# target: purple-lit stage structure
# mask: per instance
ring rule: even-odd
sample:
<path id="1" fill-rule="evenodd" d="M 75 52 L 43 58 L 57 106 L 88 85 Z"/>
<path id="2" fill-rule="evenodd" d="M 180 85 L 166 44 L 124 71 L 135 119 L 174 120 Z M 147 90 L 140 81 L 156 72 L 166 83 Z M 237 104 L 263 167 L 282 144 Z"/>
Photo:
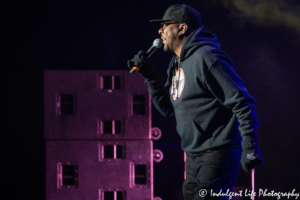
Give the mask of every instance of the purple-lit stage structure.
<path id="1" fill-rule="evenodd" d="M 159 162 L 164 158 L 161 150 L 153 150 L 152 141 L 160 138 L 162 132 L 157 128 L 151 128 L 151 103 L 147 87 L 138 74 L 131 74 L 127 71 L 74 71 L 68 70 L 51 71 L 44 71 L 44 110 L 45 114 L 44 135 L 46 142 L 46 200 L 53 200 L 88 199 L 99 200 L 158 200 L 160 197 L 153 197 L 153 162 Z"/>

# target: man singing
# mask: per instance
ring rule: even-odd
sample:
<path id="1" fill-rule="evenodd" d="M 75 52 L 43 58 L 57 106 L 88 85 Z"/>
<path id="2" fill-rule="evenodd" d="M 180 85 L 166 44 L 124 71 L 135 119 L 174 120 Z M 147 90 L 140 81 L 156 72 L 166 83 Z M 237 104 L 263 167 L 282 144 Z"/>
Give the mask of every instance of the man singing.
<path id="1" fill-rule="evenodd" d="M 221 51 L 215 35 L 203 28 L 201 16 L 198 11 L 184 4 L 173 5 L 167 9 L 162 19 L 149 21 L 159 28 L 158 32 L 161 36 L 165 51 L 175 53 L 167 69 L 168 79 L 163 87 L 159 81 L 159 75 L 152 60 L 148 58 L 145 52 L 140 51 L 133 59 L 128 61 L 128 67 L 141 66 L 138 71 L 148 84 L 153 103 L 160 113 L 166 117 L 175 114 L 177 125 L 176 129 L 181 138 L 181 145 L 187 156 L 186 165 L 186 178 L 183 185 L 183 195 L 186 200 L 201 199 L 229 199 L 225 196 L 219 197 L 210 195 L 212 190 L 215 194 L 222 190 L 225 193 L 233 188 L 237 177 L 240 162 L 246 172 L 262 164 L 262 157 L 260 153 L 257 138 L 258 121 L 255 112 L 256 101 L 248 92 L 243 82 L 234 69 L 233 63 L 230 57 Z M 198 193 L 204 190 L 208 191 L 206 197 Z"/>

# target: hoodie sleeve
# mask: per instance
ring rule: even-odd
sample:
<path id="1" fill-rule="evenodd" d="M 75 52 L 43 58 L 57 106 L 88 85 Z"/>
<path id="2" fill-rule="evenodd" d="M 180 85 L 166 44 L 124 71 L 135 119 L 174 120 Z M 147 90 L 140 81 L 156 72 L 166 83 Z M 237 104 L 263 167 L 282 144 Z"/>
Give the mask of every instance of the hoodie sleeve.
<path id="1" fill-rule="evenodd" d="M 253 97 L 248 93 L 246 88 L 242 80 L 234 70 L 232 64 L 228 61 L 223 59 L 217 58 L 212 64 L 204 80 L 205 85 L 217 99 L 221 103 L 225 106 L 232 110 L 235 114 L 240 124 L 239 129 L 244 140 L 257 140 L 257 130 L 259 126 L 255 111 L 256 103 Z"/>
<path id="2" fill-rule="evenodd" d="M 149 88 L 148 89 L 150 94 L 152 98 L 152 101 L 157 110 L 164 116 L 167 117 L 173 115 L 174 111 L 172 104 L 170 100 L 169 91 L 169 86 L 163 87 L 159 81 L 160 80 L 152 80 L 154 81 L 149 81 L 148 84 Z"/>

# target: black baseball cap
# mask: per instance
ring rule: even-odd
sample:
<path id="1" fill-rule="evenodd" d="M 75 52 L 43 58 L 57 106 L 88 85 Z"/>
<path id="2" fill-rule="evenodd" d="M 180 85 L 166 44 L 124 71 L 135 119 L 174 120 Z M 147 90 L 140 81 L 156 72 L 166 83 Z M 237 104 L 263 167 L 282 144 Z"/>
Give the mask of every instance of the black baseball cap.
<path id="1" fill-rule="evenodd" d="M 185 4 L 178 4 L 170 6 L 166 11 L 162 19 L 158 19 L 150 20 L 151 23 L 158 27 L 161 27 L 161 23 L 170 21 L 175 22 L 181 23 L 185 23 L 192 28 L 195 29 L 201 26 L 202 25 L 202 21 L 200 13 L 195 9 Z"/>

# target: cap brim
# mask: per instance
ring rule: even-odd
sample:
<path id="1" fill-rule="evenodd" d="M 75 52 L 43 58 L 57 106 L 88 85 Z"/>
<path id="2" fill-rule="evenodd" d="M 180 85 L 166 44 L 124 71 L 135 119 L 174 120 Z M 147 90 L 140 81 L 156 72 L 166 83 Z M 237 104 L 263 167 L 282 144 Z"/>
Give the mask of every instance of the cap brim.
<path id="1" fill-rule="evenodd" d="M 161 23 L 163 22 L 167 22 L 171 20 L 169 20 L 156 19 L 148 21 L 157 27 L 160 28 L 161 28 Z"/>

